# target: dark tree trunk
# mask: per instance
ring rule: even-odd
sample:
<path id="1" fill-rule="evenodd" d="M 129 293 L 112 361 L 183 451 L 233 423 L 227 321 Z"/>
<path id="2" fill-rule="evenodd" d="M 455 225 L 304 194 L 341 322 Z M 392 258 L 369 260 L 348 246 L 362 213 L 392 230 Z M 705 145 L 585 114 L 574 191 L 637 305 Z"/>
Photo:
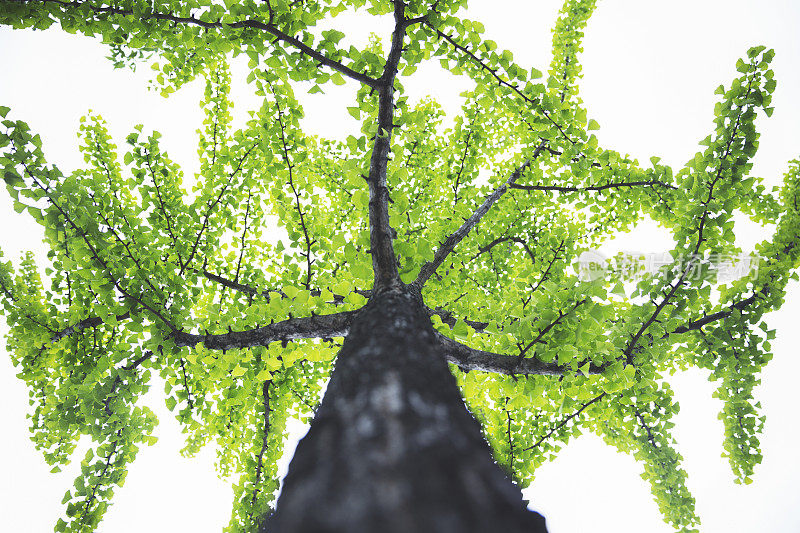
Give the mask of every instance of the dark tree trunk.
<path id="1" fill-rule="evenodd" d="M 477 423 L 465 407 L 457 387 L 436 342 L 430 321 L 423 309 L 419 294 L 402 285 L 375 294 L 355 319 L 342 348 L 323 401 L 306 437 L 299 443 L 273 516 L 262 527 L 262 532 L 277 533 L 370 533 L 399 533 L 546 532 L 543 517 L 525 508 L 519 491 L 494 462 Z"/>

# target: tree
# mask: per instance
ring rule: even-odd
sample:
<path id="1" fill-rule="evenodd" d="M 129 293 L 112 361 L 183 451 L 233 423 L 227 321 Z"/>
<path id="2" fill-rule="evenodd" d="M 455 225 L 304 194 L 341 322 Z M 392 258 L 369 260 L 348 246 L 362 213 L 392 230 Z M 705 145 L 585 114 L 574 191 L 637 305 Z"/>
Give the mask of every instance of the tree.
<path id="1" fill-rule="evenodd" d="M 201 147 L 202 175 L 193 193 L 181 188 L 179 169 L 160 151 L 157 136 L 131 135 L 124 174 L 99 118 L 82 127 L 89 167 L 67 177 L 45 163 L 38 140 L 21 121 L 6 122 L 5 179 L 19 206 L 41 221 L 51 240 L 54 288 L 44 292 L 29 260 L 14 279 L 6 266 L 3 283 L 16 360 L 35 394 L 34 437 L 54 465 L 66 460 L 78 434 L 88 432 L 97 443 L 67 507 L 71 528 L 92 527 L 140 441 L 146 443 L 153 419 L 134 405 L 152 370 L 160 372 L 173 388 L 169 402 L 192 433 L 191 449 L 217 437 L 226 450 L 221 466 L 243 472 L 234 522 L 256 521 L 269 506 L 286 418 L 295 410 L 312 410 L 337 350 L 331 339 L 348 335 L 324 402 L 287 478 L 276 521 L 293 519 L 292 508 L 336 518 L 331 495 L 353 494 L 352 502 L 381 509 L 402 529 L 407 529 L 386 485 L 419 495 L 465 470 L 488 480 L 477 501 L 463 493 L 464 482 L 442 487 L 439 513 L 454 508 L 473 525 L 528 518 L 488 458 L 437 353 L 465 372 L 453 370 L 500 463 L 524 485 L 537 465 L 583 427 L 602 433 L 608 441 L 643 460 L 665 516 L 679 528 L 693 525 L 693 503 L 667 432 L 675 406 L 660 372 L 689 364 L 713 369 L 726 402 L 727 451 L 735 472 L 745 481 L 757 461 L 757 423 L 751 395 L 755 372 L 768 358 L 769 342 L 754 329 L 765 312 L 780 305 L 786 280 L 796 266 L 796 162 L 779 197 L 767 194 L 747 172 L 758 141 L 752 122 L 759 107 L 770 115 L 771 52 L 752 48 L 731 88 L 722 88 L 716 130 L 686 168 L 676 172 L 654 160 L 648 169 L 598 145 L 577 95 L 579 36 L 591 6 L 567 2 L 554 37 L 555 60 L 544 84 L 479 37 L 480 26 L 449 15 L 458 6 L 375 4 L 373 13 L 393 12 L 397 23 L 387 57 L 376 39 L 368 50 L 337 51 L 338 32 L 311 35 L 316 21 L 340 7 L 234 6 L 229 14 L 142 8 L 108 7 L 48 2 L 4 5 L 4 23 L 44 26 L 48 9 L 68 31 L 102 32 L 118 62 L 127 63 L 154 49 L 162 55 L 165 92 L 202 73 L 207 77 L 207 129 Z M 583 252 L 646 215 L 674 227 L 676 261 L 638 283 L 634 300 L 622 274 L 585 282 L 565 268 Z M 303 136 L 290 81 L 340 82 L 330 69 L 363 83 L 353 115 L 364 118 L 364 137 L 337 144 Z M 435 58 L 476 82 L 452 128 L 444 131 L 436 104 L 428 102 L 412 108 L 391 93 L 403 90 L 393 70 L 409 74 L 423 58 Z M 762 243 L 759 275 L 744 278 L 712 295 L 714 260 L 735 252 L 730 218 L 735 209 L 778 225 L 774 237 Z M 265 104 L 244 131 L 228 132 L 226 52 L 248 52 Z M 287 235 L 271 243 L 262 233 L 268 211 L 277 216 Z M 418 457 L 401 445 L 423 436 L 431 439 Z M 494 486 L 506 503 L 486 502 Z M 340 465 L 336 478 L 323 478 L 330 464 Z M 380 455 L 373 438 L 394 446 Z"/>

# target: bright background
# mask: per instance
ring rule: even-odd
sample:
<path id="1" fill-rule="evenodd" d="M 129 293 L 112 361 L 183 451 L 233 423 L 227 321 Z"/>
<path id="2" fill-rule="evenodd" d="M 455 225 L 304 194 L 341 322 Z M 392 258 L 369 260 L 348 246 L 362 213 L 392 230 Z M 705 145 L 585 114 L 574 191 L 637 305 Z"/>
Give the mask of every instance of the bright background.
<path id="1" fill-rule="evenodd" d="M 800 37 L 800 5 L 790 0 L 673 0 L 669 2 L 608 0 L 601 2 L 586 31 L 581 94 L 592 116 L 603 126 L 598 135 L 603 145 L 645 160 L 653 154 L 678 167 L 697 151 L 697 142 L 711 132 L 715 88 L 736 76 L 734 64 L 751 45 L 764 44 L 777 50 L 773 66 L 778 82 L 772 119 L 758 118 L 761 146 L 753 173 L 776 185 L 789 159 L 800 156 Z M 75 135 L 80 117 L 90 109 L 105 117 L 119 147 L 136 123 L 163 133 L 162 144 L 190 177 L 196 170 L 196 129 L 200 126 L 202 81 L 191 84 L 167 100 L 145 89 L 150 70 L 142 66 L 136 73 L 112 69 L 104 48 L 96 41 L 55 31 L 16 32 L 0 28 L 0 104 L 12 107 L 10 118 L 22 118 L 41 134 L 47 158 L 67 172 L 80 164 Z M 793 283 L 783 309 L 767 320 L 778 332 L 774 347 L 775 358 L 763 374 L 756 393 L 768 417 L 762 440 L 764 459 L 751 486 L 734 486 L 726 461 L 720 457 L 723 428 L 716 415 L 721 405 L 710 396 L 715 387 L 701 371 L 686 372 L 671 378 L 682 408 L 674 431 L 705 533 L 759 532 L 794 533 L 800 530 L 800 461 L 794 447 L 800 439 L 795 393 L 800 364 L 798 359 L 800 292 Z M 159 414 L 158 443 L 142 450 L 99 530 L 108 533 L 175 530 L 205 532 L 219 531 L 229 518 L 231 489 L 215 476 L 213 449 L 188 460 L 180 456 L 181 430 L 159 398 L 159 385 L 144 400 Z M 543 466 L 526 496 L 547 516 L 551 533 L 667 532 L 637 463 L 588 435 L 573 441 L 556 460 Z M 18 533 L 50 531 L 63 509 L 59 502 L 75 476 L 76 467 L 54 475 L 27 438 L 27 394 L 0 342 L 0 530 Z M 469 15 L 486 23 L 488 37 L 514 52 L 517 62 L 544 70 L 549 63 L 550 32 L 561 2 L 496 0 L 476 2 Z M 308 131 L 342 138 L 359 127 L 345 112 L 356 86 L 350 84 L 304 99 Z M 24 249 L 43 256 L 40 227 L 12 211 L 7 195 L 0 192 L 0 243 L 7 257 L 16 260 Z M 436 62 L 403 82 L 414 98 L 435 95 L 449 112 L 457 112 L 462 80 L 437 72 Z M 663 252 L 669 242 L 658 229 L 645 223 L 610 246 L 609 251 Z M 235 115 L 239 123 L 257 104 L 244 84 L 245 70 L 237 63 L 234 70 Z M 388 20 L 359 22 L 341 17 L 334 25 L 361 40 L 370 30 L 386 36 L 391 31 Z M 750 224 L 736 231 L 746 249 L 768 234 Z"/>

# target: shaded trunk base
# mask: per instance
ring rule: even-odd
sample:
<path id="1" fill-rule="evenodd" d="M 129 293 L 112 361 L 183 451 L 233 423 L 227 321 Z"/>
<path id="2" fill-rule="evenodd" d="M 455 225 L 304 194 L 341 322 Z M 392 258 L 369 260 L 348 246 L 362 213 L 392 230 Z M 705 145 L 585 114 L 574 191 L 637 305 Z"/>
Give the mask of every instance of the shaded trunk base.
<path id="1" fill-rule="evenodd" d="M 364 532 L 397 533 L 546 532 L 543 517 L 526 509 L 518 489 L 495 464 L 475 419 L 466 409 L 455 382 L 437 346 L 430 321 L 423 309 L 420 296 L 404 285 L 375 294 L 354 321 L 340 353 L 324 399 L 306 437 L 299 443 L 274 514 L 263 525 L 260 532 L 279 533 L 359 533 Z"/>

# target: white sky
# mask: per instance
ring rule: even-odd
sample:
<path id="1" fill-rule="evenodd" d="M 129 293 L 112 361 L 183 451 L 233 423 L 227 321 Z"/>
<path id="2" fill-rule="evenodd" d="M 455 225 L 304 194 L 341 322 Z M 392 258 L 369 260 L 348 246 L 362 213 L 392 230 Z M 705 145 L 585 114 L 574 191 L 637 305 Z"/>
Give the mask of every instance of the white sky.
<path id="1" fill-rule="evenodd" d="M 591 116 L 601 123 L 600 143 L 644 160 L 653 154 L 678 167 L 697 151 L 697 141 L 711 132 L 715 87 L 735 77 L 734 63 L 751 45 L 764 44 L 777 50 L 773 65 L 778 82 L 772 119 L 758 119 L 762 137 L 754 173 L 776 184 L 790 159 L 800 155 L 800 37 L 800 5 L 791 1 L 674 0 L 670 2 L 610 0 L 601 2 L 586 31 L 582 93 Z M 79 164 L 75 133 L 79 117 L 92 108 L 106 119 L 119 147 L 137 122 L 163 133 L 163 145 L 190 176 L 196 167 L 196 135 L 202 117 L 197 106 L 202 86 L 196 82 L 166 100 L 144 89 L 149 70 L 113 71 L 102 46 L 85 38 L 53 32 L 15 32 L 0 29 L 0 104 L 12 107 L 12 118 L 22 118 L 41 134 L 48 159 L 68 171 Z M 771 316 L 770 325 L 778 330 L 774 353 L 757 392 L 768 418 L 761 445 L 765 457 L 751 486 L 735 486 L 726 462 L 721 456 L 722 424 L 715 418 L 720 404 L 710 396 L 715 387 L 698 371 L 672 378 L 682 408 L 675 430 L 704 533 L 764 531 L 788 533 L 800 532 L 800 461 L 794 447 L 800 436 L 795 408 L 796 376 L 800 376 L 798 316 L 800 291 L 792 284 L 783 310 Z M 228 484 L 216 478 L 210 450 L 191 460 L 180 458 L 181 431 L 159 400 L 160 386 L 146 400 L 159 413 L 158 444 L 142 450 L 99 530 L 108 533 L 178 530 L 216 532 L 229 520 L 231 492 Z M 526 495 L 545 513 L 552 533 L 669 532 L 651 498 L 647 484 L 639 478 L 640 465 L 586 435 L 566 448 L 556 461 L 544 465 Z M 0 355 L 0 427 L 4 428 L 0 445 L 0 520 L 4 531 L 37 533 L 50 530 L 63 511 L 60 498 L 72 483 L 75 468 L 54 476 L 27 438 L 27 393 L 3 351 Z M 550 30 L 561 2 L 551 0 L 532 2 L 498 0 L 474 2 L 473 17 L 485 22 L 489 36 L 513 51 L 519 63 L 544 70 L 549 62 Z M 306 126 L 322 134 L 339 136 L 358 127 L 345 111 L 355 87 L 349 84 L 307 100 Z M 11 210 L 6 194 L 0 192 L 0 243 L 8 258 L 16 259 L 22 250 L 42 251 L 40 229 Z M 450 110 L 457 110 L 458 81 L 424 67 L 404 84 L 415 97 L 433 94 Z M 617 242 L 623 249 L 657 253 L 666 249 L 658 233 L 645 225 Z M 237 118 L 256 105 L 242 87 L 234 91 Z M 746 248 L 766 235 L 749 225 L 738 234 Z M 385 23 L 357 29 L 347 20 L 336 25 L 361 36 L 366 31 L 388 32 Z"/>

